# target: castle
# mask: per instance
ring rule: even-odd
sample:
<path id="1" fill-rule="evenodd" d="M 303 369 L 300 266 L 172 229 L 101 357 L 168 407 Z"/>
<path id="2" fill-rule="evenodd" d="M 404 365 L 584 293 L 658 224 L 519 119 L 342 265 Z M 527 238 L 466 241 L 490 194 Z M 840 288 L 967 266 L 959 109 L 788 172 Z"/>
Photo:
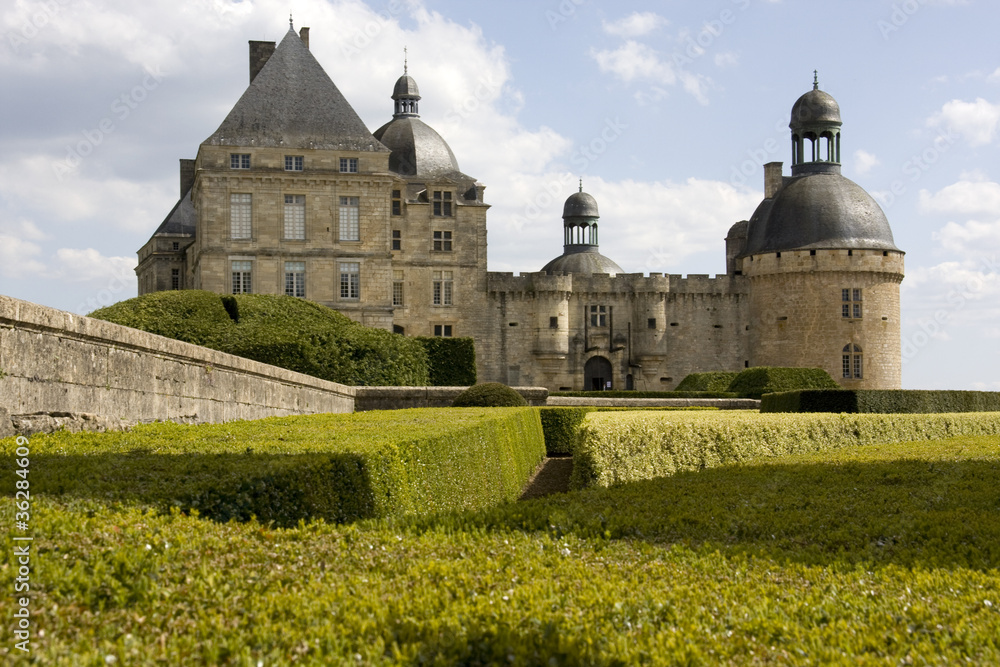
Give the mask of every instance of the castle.
<path id="1" fill-rule="evenodd" d="M 564 251 L 535 274 L 487 272 L 487 209 L 483 185 L 461 171 L 447 141 L 419 118 L 420 90 L 405 70 L 393 89 L 394 112 L 390 121 L 371 133 L 310 52 L 308 27 L 296 33 L 291 27 L 280 43 L 250 41 L 250 85 L 217 130 L 202 143 L 194 160 L 180 160 L 180 200 L 138 254 L 139 294 L 172 289 L 201 289 L 224 293 L 286 294 L 323 303 L 364 324 L 408 335 L 474 337 L 479 380 L 567 389 L 670 390 L 689 373 L 760 366 L 822 366 L 846 388 L 899 388 L 901 383 L 900 301 L 903 260 L 883 211 L 861 187 L 841 175 L 841 121 L 838 103 L 816 84 L 796 101 L 791 112 L 792 176 L 783 176 L 781 162 L 765 165 L 765 197 L 749 220 L 733 224 L 725 240 L 727 273 L 718 277 L 628 274 L 598 250 L 598 202 L 582 190 L 569 196 L 563 210 Z"/>

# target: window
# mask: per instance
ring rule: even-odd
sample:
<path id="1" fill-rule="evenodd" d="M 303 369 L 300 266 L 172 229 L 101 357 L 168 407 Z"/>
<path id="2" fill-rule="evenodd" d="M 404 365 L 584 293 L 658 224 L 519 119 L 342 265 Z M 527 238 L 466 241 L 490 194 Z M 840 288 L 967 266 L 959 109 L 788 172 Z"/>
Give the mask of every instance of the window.
<path id="1" fill-rule="evenodd" d="M 305 195 L 284 195 L 284 239 L 305 240 Z"/>
<path id="2" fill-rule="evenodd" d="M 432 271 L 433 289 L 433 305 L 453 305 L 453 271 Z"/>
<path id="3" fill-rule="evenodd" d="M 230 199 L 231 235 L 231 239 L 247 239 L 251 238 L 252 199 L 252 194 L 231 194 Z"/>
<path id="4" fill-rule="evenodd" d="M 340 268 L 340 293 L 341 299 L 350 300 L 358 300 L 360 297 L 360 262 L 341 262 L 339 266 Z"/>
<path id="5" fill-rule="evenodd" d="M 178 251 L 179 249 L 179 242 L 173 242 L 172 245 L 172 250 L 174 251 Z"/>
<path id="6" fill-rule="evenodd" d="M 550 318 L 549 327 L 553 329 L 557 329 L 558 327 L 558 316 L 551 316 Z"/>
<path id="7" fill-rule="evenodd" d="M 453 329 L 452 325 L 434 325 L 434 336 L 439 337 L 453 337 Z"/>
<path id="8" fill-rule="evenodd" d="M 391 215 L 396 216 L 402 215 L 402 205 L 401 190 L 392 190 L 391 211 Z"/>
<path id="9" fill-rule="evenodd" d="M 403 326 L 399 325 L 393 325 L 393 333 L 401 335 L 405 335 L 405 329 Z"/>
<path id="10" fill-rule="evenodd" d="M 303 171 L 304 161 L 303 156 L 285 156 L 285 171 Z"/>
<path id="11" fill-rule="evenodd" d="M 848 344 L 843 348 L 842 363 L 843 378 L 863 379 L 863 357 L 861 348 L 857 345 Z"/>
<path id="12" fill-rule="evenodd" d="M 230 154 L 231 161 L 230 163 L 231 169 L 250 169 L 250 154 Z"/>
<path id="13" fill-rule="evenodd" d="M 171 290 L 180 290 L 180 269 L 171 269 Z"/>
<path id="14" fill-rule="evenodd" d="M 252 261 L 241 260 L 231 262 L 232 284 L 232 294 L 252 293 Z"/>
<path id="15" fill-rule="evenodd" d="M 340 197 L 339 225 L 340 231 L 340 241 L 360 241 L 359 218 L 359 197 Z"/>
<path id="16" fill-rule="evenodd" d="M 295 262 L 285 262 L 285 294 L 289 296 L 298 297 L 305 297 L 305 262 L 293 261 Z"/>
<path id="17" fill-rule="evenodd" d="M 401 230 L 392 230 L 392 236 L 391 249 L 395 251 L 401 250 Z"/>
<path id="18" fill-rule="evenodd" d="M 452 193 L 447 191 L 433 191 L 433 216 L 439 216 L 452 217 Z"/>
<path id="19" fill-rule="evenodd" d="M 647 321 L 647 325 L 648 329 L 656 330 L 656 319 L 654 318 L 648 318 Z"/>
<path id="20" fill-rule="evenodd" d="M 590 326 L 595 327 L 607 327 L 607 306 L 600 306 L 592 305 L 590 308 Z"/>
<path id="21" fill-rule="evenodd" d="M 433 231 L 433 250 L 436 251 L 448 252 L 452 251 L 452 231 Z"/>
<path id="22" fill-rule="evenodd" d="M 862 305 L 862 294 L 863 290 L 860 288 L 844 288 L 842 291 L 842 318 L 848 318 L 861 319 L 863 314 Z"/>
<path id="23" fill-rule="evenodd" d="M 394 270 L 393 273 L 392 298 L 392 306 L 404 306 L 404 273 L 400 270 Z"/>
<path id="24" fill-rule="evenodd" d="M 358 173 L 358 158 L 340 158 L 340 172 L 345 173 Z"/>

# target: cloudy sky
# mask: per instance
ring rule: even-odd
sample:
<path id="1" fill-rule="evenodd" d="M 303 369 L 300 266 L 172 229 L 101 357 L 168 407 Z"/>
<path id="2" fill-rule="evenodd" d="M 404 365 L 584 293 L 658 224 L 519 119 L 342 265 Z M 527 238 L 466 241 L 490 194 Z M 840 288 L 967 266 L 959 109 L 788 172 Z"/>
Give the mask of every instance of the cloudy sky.
<path id="1" fill-rule="evenodd" d="M 1000 55 L 995 46 L 1000 6 L 990 0 L 618 0 L 506 0 L 502 3 L 461 0 L 169 0 L 0 0 L 0 293 L 79 313 L 136 295 L 135 254 L 178 199 L 178 159 L 195 157 L 199 144 L 216 129 L 248 84 L 247 40 L 280 40 L 292 9 L 296 27 L 310 26 L 313 53 L 372 130 L 391 118 L 391 87 L 402 71 L 403 47 L 422 93 L 421 117 L 449 140 L 463 170 L 487 185 L 491 271 L 534 271 L 561 252 L 561 205 L 580 179 L 601 205 L 601 250 L 630 272 L 716 274 L 725 270 L 723 237 L 732 222 L 749 217 L 762 195 L 762 162 L 789 161 L 788 113 L 796 98 L 811 88 L 813 71 L 842 107 L 844 174 L 874 194 L 886 212 L 908 267 L 903 289 L 904 388 L 1000 389 L 1000 171 L 997 150 L 1000 115 Z"/>

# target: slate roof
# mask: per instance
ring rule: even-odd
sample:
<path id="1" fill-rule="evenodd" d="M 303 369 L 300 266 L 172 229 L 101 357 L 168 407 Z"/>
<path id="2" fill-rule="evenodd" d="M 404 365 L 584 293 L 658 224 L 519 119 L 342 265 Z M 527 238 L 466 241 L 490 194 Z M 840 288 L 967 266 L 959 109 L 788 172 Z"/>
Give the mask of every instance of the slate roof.
<path id="1" fill-rule="evenodd" d="M 603 273 L 612 274 L 624 273 L 623 269 L 614 261 L 600 253 L 596 246 L 580 246 L 567 246 L 564 254 L 552 260 L 542 268 L 541 272 L 552 274 L 566 273 L 587 274 Z"/>
<path id="2" fill-rule="evenodd" d="M 383 152 L 388 150 L 378 142 L 297 34 L 291 28 L 218 129 L 204 142 L 209 145 L 278 147 Z"/>
<path id="3" fill-rule="evenodd" d="M 389 161 L 389 170 L 404 176 L 446 176 L 462 181 L 472 179 L 460 171 L 455 155 L 445 140 L 432 128 L 414 115 L 395 118 L 375 131 L 374 136 L 391 150 Z"/>
<path id="4" fill-rule="evenodd" d="M 194 236 L 196 232 L 196 225 L 197 215 L 191 197 L 190 188 L 177 203 L 154 233 L 153 236 L 164 234 L 181 234 Z"/>

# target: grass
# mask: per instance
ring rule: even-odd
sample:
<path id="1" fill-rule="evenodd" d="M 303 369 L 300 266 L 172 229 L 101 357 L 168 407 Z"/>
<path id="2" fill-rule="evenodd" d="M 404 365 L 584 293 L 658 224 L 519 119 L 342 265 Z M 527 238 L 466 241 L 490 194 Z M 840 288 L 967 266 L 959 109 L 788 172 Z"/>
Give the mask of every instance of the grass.
<path id="1" fill-rule="evenodd" d="M 218 524 L 177 512 L 160 514 L 95 498 L 41 496 L 33 499 L 33 622 L 37 633 L 32 660 L 48 664 L 152 664 L 582 664 L 605 665 L 658 664 L 998 664 L 1000 654 L 1000 438 L 962 437 L 795 455 L 566 494 L 479 511 L 375 520 L 340 526 L 316 522 L 280 530 L 255 522 Z M 0 587 L 13 590 L 13 557 L 8 548 L 0 559 Z M 10 615 L 13 596 L 0 596 L 0 613 Z"/>

